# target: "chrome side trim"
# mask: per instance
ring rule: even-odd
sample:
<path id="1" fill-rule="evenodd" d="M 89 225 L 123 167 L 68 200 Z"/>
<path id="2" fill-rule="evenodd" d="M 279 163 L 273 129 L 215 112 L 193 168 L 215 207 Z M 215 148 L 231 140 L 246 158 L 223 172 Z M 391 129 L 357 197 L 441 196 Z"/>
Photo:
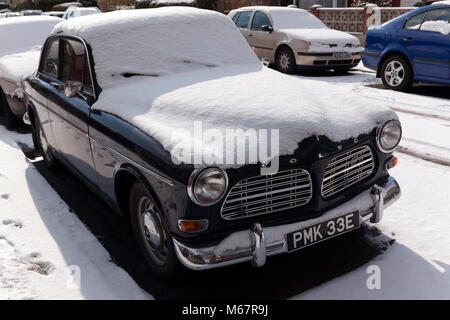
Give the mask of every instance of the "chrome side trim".
<path id="1" fill-rule="evenodd" d="M 269 227 L 263 229 L 259 223 L 255 223 L 247 233 L 249 238 L 248 245 L 244 245 L 240 247 L 236 246 L 235 244 L 243 241 L 243 231 L 233 233 L 220 242 L 212 246 L 200 248 L 191 247 L 174 238 L 173 240 L 175 251 L 180 262 L 189 269 L 196 270 L 203 270 L 231 265 L 247 261 L 251 261 L 253 265 L 259 267 L 264 265 L 267 256 L 275 255 L 287 252 L 287 241 L 285 236 L 283 241 L 278 241 L 271 243 L 266 243 L 265 233 L 273 236 L 274 232 L 277 234 L 281 233 L 285 235 L 298 227 L 298 223 Z M 374 185 L 369 190 L 365 190 L 365 197 L 372 200 L 372 204 L 369 203 L 363 207 L 359 208 L 360 223 L 369 222 L 375 223 L 381 220 L 383 210 L 395 202 L 401 195 L 401 191 L 400 187 L 394 178 L 389 177 L 387 181 L 380 185 Z M 311 226 L 317 224 L 317 219 L 306 220 L 302 226 L 302 228 Z M 226 249 L 217 250 L 225 242 L 229 244 Z M 327 220 L 326 213 L 319 218 L 322 222 Z M 359 200 L 355 200 L 356 205 Z"/>
<path id="2" fill-rule="evenodd" d="M 167 178 L 166 178 L 159 174 L 143 166 L 137 162 L 124 155 L 118 151 L 99 140 L 90 136 L 89 135 L 89 139 L 100 145 L 104 147 L 110 151 L 121 157 L 127 161 L 141 170 L 145 172 L 159 180 L 167 184 L 172 187 L 174 187 L 175 183 L 171 180 Z"/>

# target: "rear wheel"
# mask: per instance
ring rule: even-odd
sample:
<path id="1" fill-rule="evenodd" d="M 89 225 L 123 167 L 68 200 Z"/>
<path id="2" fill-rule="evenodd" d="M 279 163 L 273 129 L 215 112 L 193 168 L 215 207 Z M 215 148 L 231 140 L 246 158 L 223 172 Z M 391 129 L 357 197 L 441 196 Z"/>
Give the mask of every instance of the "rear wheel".
<path id="1" fill-rule="evenodd" d="M 385 87 L 393 90 L 402 91 L 407 91 L 411 86 L 413 82 L 413 74 L 412 69 L 407 59 L 402 56 L 398 55 L 394 55 L 388 58 L 387 58 L 382 67 L 381 74 L 382 81 Z"/>
<path id="2" fill-rule="evenodd" d="M 58 166 L 58 162 L 54 156 L 51 148 L 48 144 L 46 137 L 39 122 L 37 118 L 35 120 L 35 124 L 33 132 L 33 142 L 35 143 L 35 147 L 36 151 L 42 153 L 43 158 L 47 166 L 51 170 L 56 170 Z"/>
<path id="3" fill-rule="evenodd" d="M 296 70 L 296 62 L 295 57 L 291 49 L 287 47 L 283 47 L 278 51 L 276 59 L 276 66 L 278 71 L 288 74 L 294 74 Z"/>
<path id="4" fill-rule="evenodd" d="M 135 183 L 131 189 L 129 206 L 131 218 L 131 224 L 136 242 L 137 242 L 150 268 L 157 274 L 164 277 L 168 277 L 174 275 L 183 269 L 176 255 L 172 238 L 164 221 L 161 212 L 152 197 L 141 183 Z"/>
<path id="5" fill-rule="evenodd" d="M 20 122 L 18 118 L 13 114 L 6 99 L 6 97 L 2 89 L 0 87 L 0 111 L 5 120 L 5 126 L 9 129 L 13 129 L 19 126 Z"/>

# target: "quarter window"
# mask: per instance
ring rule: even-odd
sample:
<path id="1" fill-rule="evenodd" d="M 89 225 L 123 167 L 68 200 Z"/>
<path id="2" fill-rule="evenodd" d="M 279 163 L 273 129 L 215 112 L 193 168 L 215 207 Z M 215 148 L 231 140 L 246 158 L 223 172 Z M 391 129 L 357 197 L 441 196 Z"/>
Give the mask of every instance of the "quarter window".
<path id="1" fill-rule="evenodd" d="M 59 40 L 60 39 L 57 38 L 50 40 L 47 46 L 46 52 L 45 55 L 44 63 L 42 71 L 45 73 L 50 75 L 56 78 L 58 78 L 59 54 Z"/>
<path id="2" fill-rule="evenodd" d="M 239 16 L 237 19 L 236 23 L 237 27 L 246 29 L 248 26 L 252 11 L 244 11 L 244 12 L 240 12 Z"/>
<path id="3" fill-rule="evenodd" d="M 263 25 L 271 26 L 271 23 L 267 15 L 261 12 L 257 11 L 254 15 L 252 21 L 252 25 L 251 29 L 257 31 L 261 30 Z"/>
<path id="4" fill-rule="evenodd" d="M 414 16 L 407 20 L 407 21 L 405 24 L 404 28 L 410 30 L 419 30 L 426 13 L 425 11 Z"/>
<path id="5" fill-rule="evenodd" d="M 83 83 L 83 88 L 88 91 L 92 91 L 92 82 L 91 80 L 89 66 L 84 45 L 80 41 L 69 39 L 65 39 L 62 41 L 63 47 L 62 68 L 61 75 L 61 81 L 75 81 Z"/>

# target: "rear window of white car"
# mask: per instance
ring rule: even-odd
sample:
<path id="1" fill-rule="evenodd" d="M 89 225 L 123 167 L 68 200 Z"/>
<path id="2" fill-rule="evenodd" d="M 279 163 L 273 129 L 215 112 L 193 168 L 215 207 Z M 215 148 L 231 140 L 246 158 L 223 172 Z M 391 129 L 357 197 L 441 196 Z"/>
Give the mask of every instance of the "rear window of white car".
<path id="1" fill-rule="evenodd" d="M 277 11 L 271 12 L 272 19 L 274 23 L 274 28 L 277 29 L 323 29 L 327 28 L 325 24 L 313 15 L 305 11 L 296 9 L 291 9 L 289 10 Z"/>

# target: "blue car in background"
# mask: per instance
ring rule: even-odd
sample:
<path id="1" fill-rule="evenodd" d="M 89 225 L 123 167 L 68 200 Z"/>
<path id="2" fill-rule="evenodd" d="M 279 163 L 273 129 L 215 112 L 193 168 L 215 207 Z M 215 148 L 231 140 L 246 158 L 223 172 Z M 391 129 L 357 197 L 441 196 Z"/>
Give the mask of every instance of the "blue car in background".
<path id="1" fill-rule="evenodd" d="M 450 84 L 450 1 L 446 3 L 437 3 L 414 10 L 398 17 L 380 26 L 370 28 L 366 38 L 365 49 L 362 53 L 362 61 L 365 66 L 377 71 L 377 77 L 381 77 L 385 87 L 400 91 L 407 91 L 413 83 L 418 81 Z"/>

